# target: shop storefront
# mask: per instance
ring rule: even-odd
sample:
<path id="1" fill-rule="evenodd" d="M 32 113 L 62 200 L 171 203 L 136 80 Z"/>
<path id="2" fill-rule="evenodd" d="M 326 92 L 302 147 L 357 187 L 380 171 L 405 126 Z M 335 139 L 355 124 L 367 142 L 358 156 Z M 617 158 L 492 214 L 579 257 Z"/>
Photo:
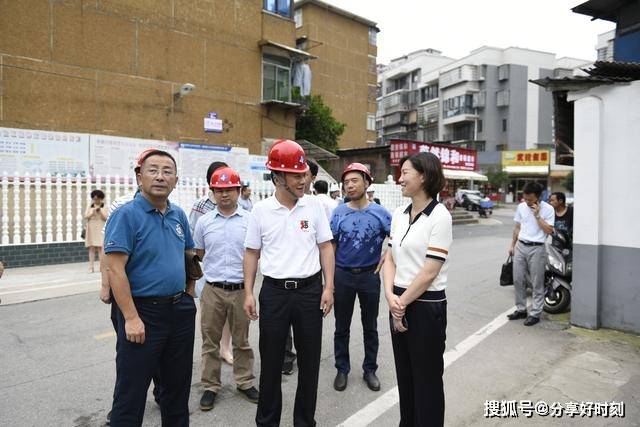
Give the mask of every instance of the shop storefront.
<path id="1" fill-rule="evenodd" d="M 487 177 L 477 172 L 477 151 L 444 144 L 435 144 L 409 140 L 390 140 L 390 161 L 393 171 L 394 179 L 397 181 L 400 175 L 400 160 L 405 156 L 421 152 L 429 152 L 437 156 L 440 160 L 442 164 L 444 174 L 448 184 L 445 191 L 452 197 L 458 188 L 472 189 L 476 189 L 481 182 L 487 181 Z"/>
<path id="2" fill-rule="evenodd" d="M 550 153 L 548 150 L 523 150 L 519 151 L 502 151 L 502 171 L 508 174 L 508 184 L 506 198 L 506 203 L 517 202 L 522 198 L 522 191 L 527 182 L 536 182 L 543 186 L 545 190 L 549 188 L 549 177 Z M 545 196 L 548 192 L 549 191 L 545 191 Z"/>

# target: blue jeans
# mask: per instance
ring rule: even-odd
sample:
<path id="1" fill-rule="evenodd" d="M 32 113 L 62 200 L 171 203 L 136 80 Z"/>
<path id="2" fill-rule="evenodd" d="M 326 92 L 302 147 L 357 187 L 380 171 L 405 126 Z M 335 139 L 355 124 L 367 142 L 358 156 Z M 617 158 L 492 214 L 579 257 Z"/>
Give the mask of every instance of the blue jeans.
<path id="1" fill-rule="evenodd" d="M 196 307 L 192 297 L 184 294 L 178 303 L 172 304 L 136 303 L 136 309 L 145 326 L 145 344 L 132 343 L 126 339 L 125 322 L 122 313 L 118 309 L 116 356 L 116 367 L 117 375 L 111 421 L 113 427 L 142 425 L 148 389 L 153 376 L 158 375 L 160 379 L 160 402 L 162 422 L 163 426 L 181 427 L 189 425 L 189 412 L 188 405 L 192 375 Z"/>
<path id="2" fill-rule="evenodd" d="M 377 319 L 379 310 L 380 290 L 380 276 L 372 271 L 353 273 L 336 266 L 335 277 L 334 305 L 335 315 L 334 352 L 335 356 L 335 366 L 338 371 L 346 374 L 350 372 L 349 344 L 350 334 L 350 328 L 356 295 L 360 303 L 361 319 L 363 328 L 365 357 L 362 366 L 364 373 L 375 372 L 378 367 L 376 362 L 379 344 L 377 325 Z"/>

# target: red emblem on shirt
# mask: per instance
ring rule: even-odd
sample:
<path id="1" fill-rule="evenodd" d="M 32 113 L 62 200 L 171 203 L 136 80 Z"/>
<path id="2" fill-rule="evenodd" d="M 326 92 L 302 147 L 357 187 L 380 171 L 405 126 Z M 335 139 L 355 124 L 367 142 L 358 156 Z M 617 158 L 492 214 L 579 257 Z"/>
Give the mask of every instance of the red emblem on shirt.
<path id="1" fill-rule="evenodd" d="M 300 223 L 300 227 L 303 231 L 304 230 L 309 228 L 309 221 L 307 220 L 301 220 Z"/>

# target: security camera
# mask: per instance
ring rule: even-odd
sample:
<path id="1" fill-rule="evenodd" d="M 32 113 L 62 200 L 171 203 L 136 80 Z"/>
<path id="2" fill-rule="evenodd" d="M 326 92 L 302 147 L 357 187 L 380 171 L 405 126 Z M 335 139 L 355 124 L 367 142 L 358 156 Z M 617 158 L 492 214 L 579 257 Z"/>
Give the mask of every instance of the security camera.
<path id="1" fill-rule="evenodd" d="M 180 96 L 185 96 L 192 92 L 196 90 L 196 86 L 194 84 L 188 83 L 186 83 L 182 85 L 179 92 Z"/>

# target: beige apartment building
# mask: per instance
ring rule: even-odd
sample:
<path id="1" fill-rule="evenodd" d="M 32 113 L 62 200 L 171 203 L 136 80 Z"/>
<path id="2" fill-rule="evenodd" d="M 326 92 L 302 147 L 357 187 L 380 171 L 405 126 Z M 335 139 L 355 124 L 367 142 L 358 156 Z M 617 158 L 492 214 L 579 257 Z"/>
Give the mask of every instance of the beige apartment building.
<path id="1" fill-rule="evenodd" d="M 297 107 L 291 101 L 291 70 L 294 63 L 310 55 L 295 48 L 296 32 L 293 19 L 293 3 L 289 0 L 242 1 L 224 0 L 152 0 L 73 1 L 31 0 L 0 2 L 0 127 L 79 132 L 208 144 L 243 146 L 256 155 L 264 151 L 264 141 L 273 138 L 294 138 Z M 366 87 L 366 81 L 373 79 L 362 70 L 358 75 L 354 56 L 351 68 L 342 68 L 342 75 L 351 79 L 349 90 Z M 220 133 L 204 132 L 203 121 L 211 112 L 224 122 Z M 367 28 L 363 26 L 359 49 L 366 50 Z M 359 96 L 359 111 L 367 111 L 366 97 Z M 357 135 L 350 129 L 349 140 L 364 139 L 364 131 Z M 186 95 L 180 96 L 180 89 L 187 83 L 192 84 L 186 90 Z M 358 62 L 366 63 L 366 55 L 360 55 Z"/>
<path id="2" fill-rule="evenodd" d="M 346 129 L 339 142 L 340 149 L 359 148 L 374 146 L 376 139 L 375 124 L 376 106 L 376 87 L 377 83 L 376 64 L 377 49 L 376 44 L 378 28 L 376 23 L 319 0 L 299 0 L 294 5 L 294 15 L 298 47 L 318 58 L 309 62 L 312 73 L 311 94 L 321 95 L 327 105 L 331 107 L 336 119 L 346 124 Z"/>

